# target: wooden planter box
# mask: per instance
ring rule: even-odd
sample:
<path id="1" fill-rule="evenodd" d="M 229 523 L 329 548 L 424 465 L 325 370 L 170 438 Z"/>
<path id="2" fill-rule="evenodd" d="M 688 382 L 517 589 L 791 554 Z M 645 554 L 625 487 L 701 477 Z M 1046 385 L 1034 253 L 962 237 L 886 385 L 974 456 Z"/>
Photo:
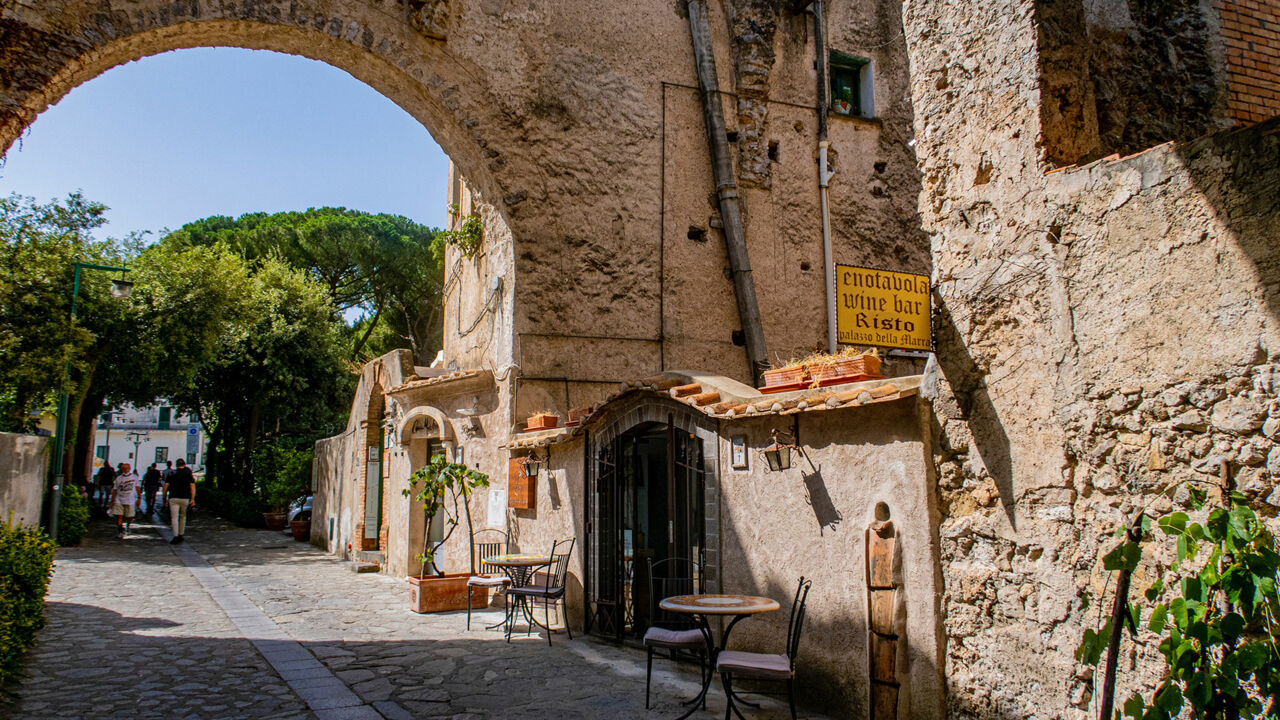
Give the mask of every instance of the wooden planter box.
<path id="1" fill-rule="evenodd" d="M 880 373 L 881 362 L 879 358 L 873 355 L 861 355 L 855 357 L 842 359 L 827 363 L 818 363 L 807 366 L 812 379 L 819 387 L 879 378 L 883 377 Z"/>
<path id="2" fill-rule="evenodd" d="M 267 530 L 276 531 L 280 531 L 284 530 L 287 522 L 288 514 L 284 512 L 268 512 L 263 514 L 264 522 Z"/>
<path id="3" fill-rule="evenodd" d="M 552 414 L 532 415 L 528 420 L 526 426 L 526 431 L 529 432 L 552 429 L 558 427 L 559 423 L 559 416 Z"/>
<path id="4" fill-rule="evenodd" d="M 470 587 L 466 584 L 470 576 L 467 572 L 435 576 L 419 577 L 410 576 L 406 578 L 410 584 L 410 609 L 416 613 L 429 613 L 459 610 L 465 610 L 468 606 L 468 591 L 471 595 L 473 608 L 487 608 L 488 600 L 487 589 L 482 587 Z"/>
<path id="5" fill-rule="evenodd" d="M 311 520 L 295 520 L 290 523 L 290 528 L 294 541 L 307 542 L 310 536 Z"/>
<path id="6" fill-rule="evenodd" d="M 765 386 L 759 389 L 764 393 L 781 392 L 802 389 L 809 386 L 810 382 L 808 366 L 797 366 L 765 371 L 763 375 Z"/>

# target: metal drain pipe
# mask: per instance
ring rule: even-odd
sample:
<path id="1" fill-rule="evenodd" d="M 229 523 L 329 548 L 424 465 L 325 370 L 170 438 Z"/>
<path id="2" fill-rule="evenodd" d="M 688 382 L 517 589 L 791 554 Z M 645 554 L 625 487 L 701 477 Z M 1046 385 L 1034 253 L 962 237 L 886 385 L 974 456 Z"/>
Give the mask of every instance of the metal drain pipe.
<path id="1" fill-rule="evenodd" d="M 745 238 L 736 184 L 728 144 L 705 5 L 701 0 L 687 0 L 688 15 L 706 129 L 731 272 L 733 279 L 740 322 L 744 334 L 747 357 L 753 381 L 759 386 L 767 363 L 767 351 Z"/>

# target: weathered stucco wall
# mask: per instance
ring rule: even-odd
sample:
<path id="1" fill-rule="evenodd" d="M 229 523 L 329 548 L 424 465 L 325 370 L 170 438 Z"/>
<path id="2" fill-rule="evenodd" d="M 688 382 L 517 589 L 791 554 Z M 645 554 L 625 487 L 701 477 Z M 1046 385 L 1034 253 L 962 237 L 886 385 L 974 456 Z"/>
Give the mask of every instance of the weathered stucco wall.
<path id="1" fill-rule="evenodd" d="M 914 399 L 856 409 L 799 415 L 798 435 L 805 457 L 794 452 L 790 470 L 771 473 L 761 451 L 772 442 L 770 430 L 792 431 L 792 418 L 778 416 L 726 422 L 721 428 L 719 521 L 723 579 L 721 592 L 772 596 L 783 605 L 782 611 L 746 621 L 733 630 L 734 647 L 777 653 L 784 646 L 790 600 L 800 575 L 813 580 L 799 660 L 800 678 L 810 702 L 843 717 L 868 717 L 869 621 L 866 538 L 878 502 L 887 504 L 899 543 L 905 636 L 897 665 L 897 676 L 902 685 L 899 718 L 938 718 L 943 712 L 941 616 L 936 601 L 941 588 L 937 573 L 936 509 L 926 423 L 927 405 Z M 731 467 L 730 437 L 745 436 L 748 450 L 748 467 L 742 470 Z"/>
<path id="2" fill-rule="evenodd" d="M 0 522 L 12 522 L 28 527 L 40 524 L 48 459 L 44 451 L 49 439 L 45 437 L 0 432 Z"/>
<path id="3" fill-rule="evenodd" d="M 315 446 L 316 482 L 313 499 L 311 543 L 333 554 L 348 558 L 347 546 L 355 543 L 359 483 L 357 462 L 358 452 L 354 442 L 354 432 L 318 441 Z"/>

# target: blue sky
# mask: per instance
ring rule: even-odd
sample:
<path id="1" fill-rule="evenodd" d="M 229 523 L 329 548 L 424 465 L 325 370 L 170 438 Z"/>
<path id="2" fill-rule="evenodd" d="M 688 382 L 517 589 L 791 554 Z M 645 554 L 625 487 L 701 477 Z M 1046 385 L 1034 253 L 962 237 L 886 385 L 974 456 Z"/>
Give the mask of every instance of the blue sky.
<path id="1" fill-rule="evenodd" d="M 111 208 L 102 236 L 122 237 L 131 231 L 173 229 L 189 221 L 212 215 L 239 215 L 245 212 L 295 210 L 327 205 L 398 214 L 435 227 L 444 225 L 447 159 L 423 126 L 393 103 L 343 71 L 312 60 L 263 51 L 211 48 L 170 52 L 117 67 L 75 89 L 37 118 L 25 136 L 10 149 L 0 170 L 0 195 L 15 192 L 45 201 L 78 190 Z"/>

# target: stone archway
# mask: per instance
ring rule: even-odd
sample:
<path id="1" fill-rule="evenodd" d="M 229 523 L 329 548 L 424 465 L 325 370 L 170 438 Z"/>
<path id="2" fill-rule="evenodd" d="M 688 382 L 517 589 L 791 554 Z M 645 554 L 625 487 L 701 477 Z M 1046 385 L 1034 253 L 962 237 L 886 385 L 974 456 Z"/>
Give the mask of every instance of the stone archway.
<path id="1" fill-rule="evenodd" d="M 500 118 L 483 71 L 447 51 L 438 22 L 430 28 L 387 3 L 352 0 L 256 0 L 252 2 L 216 3 L 199 0 L 117 0 L 107 3 L 85 0 L 59 0 L 5 9 L 0 27 L 0 146 L 6 150 L 43 110 L 81 84 L 118 65 L 171 50 L 219 46 L 281 52 L 324 62 L 347 72 L 390 99 L 423 124 L 452 159 L 480 186 L 497 197 L 521 192 L 506 180 L 521 173 L 505 172 L 510 159 L 501 150 L 511 131 Z"/>
<path id="2" fill-rule="evenodd" d="M 600 375 L 594 367 L 567 372 L 546 362 L 526 374 L 538 379 L 588 375 L 588 380 L 613 382 L 648 372 L 657 360 L 660 269 L 654 246 L 635 253 L 637 243 L 655 243 L 659 234 L 664 81 L 693 82 L 686 20 L 668 7 L 642 3 L 604 8 L 591 0 L 527 3 L 495 0 L 14 0 L 0 3 L 0 148 L 7 149 L 50 103 L 111 67 L 170 50 L 214 46 L 269 50 L 307 57 L 347 71 L 397 104 L 424 125 L 485 202 L 486 223 L 493 219 L 511 239 L 474 277 L 477 295 L 500 279 L 504 317 L 497 344 L 508 362 L 530 364 L 536 356 L 581 356 L 589 349 L 624 342 L 632 349 Z M 603 22 L 592 33 L 562 32 L 594 15 Z M 614 309 L 600 313 L 602 298 Z M 525 344 L 527 357 L 513 357 Z"/>

